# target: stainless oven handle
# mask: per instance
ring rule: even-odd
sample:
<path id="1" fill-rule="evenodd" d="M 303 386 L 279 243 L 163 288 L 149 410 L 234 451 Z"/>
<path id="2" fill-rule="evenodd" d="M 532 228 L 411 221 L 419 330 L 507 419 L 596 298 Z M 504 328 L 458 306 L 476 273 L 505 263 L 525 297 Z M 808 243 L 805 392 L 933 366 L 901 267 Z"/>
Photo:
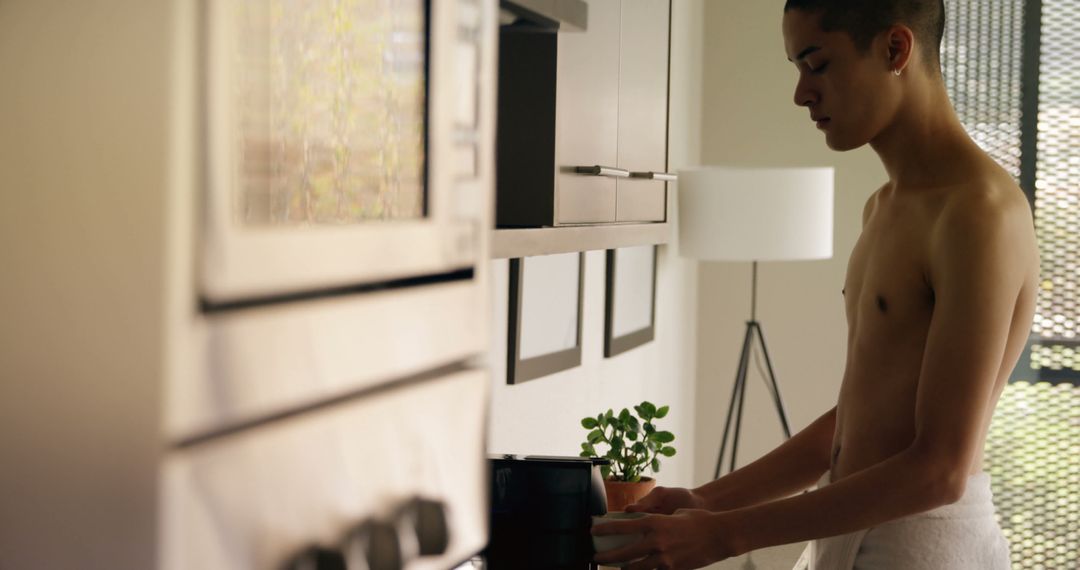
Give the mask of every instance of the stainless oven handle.
<path id="1" fill-rule="evenodd" d="M 678 174 L 658 172 L 631 172 L 630 176 L 634 178 L 640 178 L 674 182 L 678 179 Z"/>
<path id="2" fill-rule="evenodd" d="M 618 178 L 627 178 L 631 176 L 631 174 L 628 170 L 604 166 L 597 165 L 593 166 L 579 166 L 575 167 L 575 173 L 582 174 Z"/>

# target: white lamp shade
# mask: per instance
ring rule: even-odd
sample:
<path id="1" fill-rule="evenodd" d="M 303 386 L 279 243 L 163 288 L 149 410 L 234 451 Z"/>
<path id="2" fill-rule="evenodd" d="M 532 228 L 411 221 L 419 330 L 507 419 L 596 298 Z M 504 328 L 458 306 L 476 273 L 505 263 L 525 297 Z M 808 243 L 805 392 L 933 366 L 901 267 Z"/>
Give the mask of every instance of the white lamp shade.
<path id="1" fill-rule="evenodd" d="M 779 261 L 825 259 L 832 258 L 833 240 L 833 202 L 834 172 L 833 168 L 758 168 L 702 167 L 678 172 L 679 249 L 682 256 L 704 260 L 741 261 Z"/>

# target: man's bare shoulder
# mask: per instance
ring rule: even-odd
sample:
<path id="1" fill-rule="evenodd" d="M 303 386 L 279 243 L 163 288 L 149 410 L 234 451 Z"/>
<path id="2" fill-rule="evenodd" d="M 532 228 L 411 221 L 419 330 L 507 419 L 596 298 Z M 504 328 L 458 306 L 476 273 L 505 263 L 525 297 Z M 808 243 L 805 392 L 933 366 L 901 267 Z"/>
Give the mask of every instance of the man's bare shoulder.
<path id="1" fill-rule="evenodd" d="M 886 183 L 870 194 L 864 206 L 862 217 L 862 226 L 865 227 L 876 206 L 879 194 L 889 185 Z"/>
<path id="2" fill-rule="evenodd" d="M 976 255 L 983 253 L 1005 256 L 1000 260 L 1014 266 L 1017 273 L 1037 275 L 1038 254 L 1031 208 L 1026 196 L 1008 175 L 991 173 L 949 190 L 947 198 L 943 200 L 930 235 L 931 266 L 937 261 L 944 263 L 957 254 Z"/>
<path id="3" fill-rule="evenodd" d="M 958 170 L 964 181 L 949 189 L 943 202 L 941 212 L 943 218 L 963 224 L 966 219 L 972 223 L 983 223 L 995 221 L 1003 224 L 1006 219 L 1014 221 L 1018 218 L 1032 220 L 1031 207 L 1023 191 L 1003 168 L 980 150 L 976 152 L 976 156 Z M 988 219 L 982 217 L 989 215 Z"/>
<path id="4" fill-rule="evenodd" d="M 1019 231 L 1024 234 L 1029 227 L 1033 231 L 1032 211 L 1026 196 L 1010 177 L 991 174 L 949 189 L 941 205 L 936 229 L 940 232 L 953 233 L 959 230 L 998 231 Z"/>

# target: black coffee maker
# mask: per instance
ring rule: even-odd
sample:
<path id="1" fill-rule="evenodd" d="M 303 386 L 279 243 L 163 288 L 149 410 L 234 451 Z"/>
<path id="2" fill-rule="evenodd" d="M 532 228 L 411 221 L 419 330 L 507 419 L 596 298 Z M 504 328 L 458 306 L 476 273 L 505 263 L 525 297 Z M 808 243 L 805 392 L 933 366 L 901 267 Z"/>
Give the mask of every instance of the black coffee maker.
<path id="1" fill-rule="evenodd" d="M 607 503 L 600 467 L 609 464 L 610 460 L 573 457 L 505 456 L 490 457 L 491 482 L 489 543 L 484 553 L 490 570 L 542 569 L 547 570 L 594 570 L 598 567 L 592 560 L 595 553 L 590 532 L 591 517 L 607 513 Z"/>

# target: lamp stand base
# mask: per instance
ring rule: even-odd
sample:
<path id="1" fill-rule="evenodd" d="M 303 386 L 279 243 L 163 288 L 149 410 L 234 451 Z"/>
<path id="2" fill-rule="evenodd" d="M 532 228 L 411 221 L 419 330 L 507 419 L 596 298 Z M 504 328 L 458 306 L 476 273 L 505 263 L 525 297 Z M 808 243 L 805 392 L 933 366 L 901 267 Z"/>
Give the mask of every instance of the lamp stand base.
<path id="1" fill-rule="evenodd" d="M 739 364 L 727 415 L 719 454 L 713 479 L 719 479 L 728 441 L 734 411 L 737 415 L 735 416 L 734 435 L 729 472 L 735 471 L 736 456 L 740 432 L 747 374 L 750 356 L 751 345 L 755 340 L 759 341 L 767 366 L 768 376 L 765 380 L 768 388 L 770 388 L 786 439 L 790 439 L 791 435 L 786 414 L 768 352 L 760 323 L 753 319 L 748 321 L 741 352 Z M 738 404 L 736 413 L 736 400 Z"/>

